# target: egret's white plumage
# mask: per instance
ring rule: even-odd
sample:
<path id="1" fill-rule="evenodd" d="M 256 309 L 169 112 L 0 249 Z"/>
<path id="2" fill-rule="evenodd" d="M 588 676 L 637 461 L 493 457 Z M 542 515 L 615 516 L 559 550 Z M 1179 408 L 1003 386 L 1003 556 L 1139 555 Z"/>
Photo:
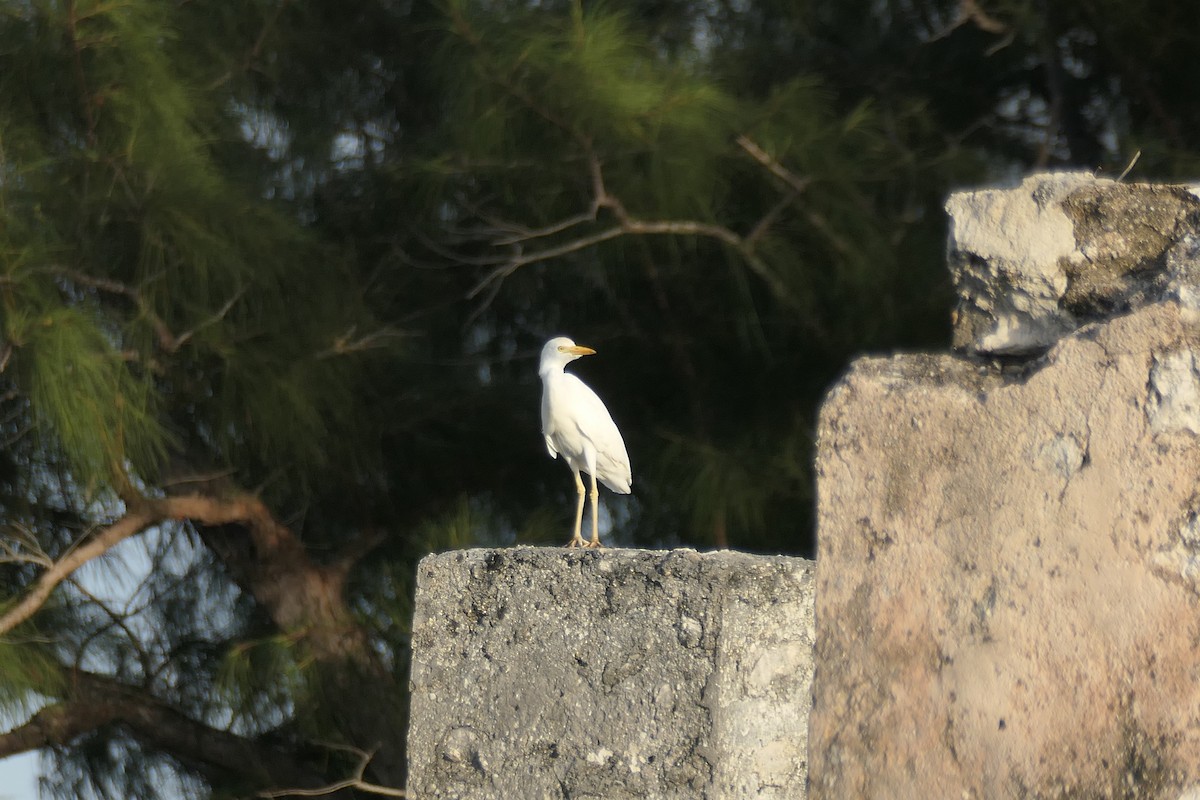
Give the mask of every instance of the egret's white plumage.
<path id="1" fill-rule="evenodd" d="M 574 473 L 578 496 L 574 535 L 568 546 L 585 546 L 581 534 L 585 489 L 579 472 L 587 472 L 591 478 L 592 537 L 586 546 L 598 548 L 597 479 L 612 491 L 623 494 L 630 494 L 632 481 L 630 461 L 622 438 L 607 409 L 596 393 L 575 376 L 564 371 L 566 364 L 578 358 L 596 352 L 590 348 L 577 345 L 569 338 L 559 337 L 546 342 L 540 357 L 539 374 L 543 384 L 541 411 L 543 432 L 547 449 L 552 457 L 562 456 Z"/>

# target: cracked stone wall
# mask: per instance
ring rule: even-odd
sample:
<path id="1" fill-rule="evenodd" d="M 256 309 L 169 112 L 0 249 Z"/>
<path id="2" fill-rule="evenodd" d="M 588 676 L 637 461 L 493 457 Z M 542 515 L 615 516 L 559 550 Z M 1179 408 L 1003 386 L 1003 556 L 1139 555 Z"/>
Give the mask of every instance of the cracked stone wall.
<path id="1" fill-rule="evenodd" d="M 409 796 L 420 798 L 574 799 L 695 798 L 803 798 L 807 773 L 807 720 L 812 695 L 813 563 L 800 559 L 721 552 L 517 548 L 506 550 L 468 550 L 429 556 L 419 564 L 413 647 Z"/>
<path id="2" fill-rule="evenodd" d="M 954 347 L 966 353 L 1013 355 L 1038 354 L 1086 322 L 1102 320 L 1154 301 L 1174 297 L 1194 307 L 1200 282 L 1196 256 L 1200 248 L 1200 200 L 1192 187 L 1121 183 L 1095 178 L 1087 173 L 1055 173 L 1030 176 L 1016 189 L 990 189 L 952 194 L 945 207 L 951 219 L 949 266 L 959 297 L 954 326 Z"/>
<path id="3" fill-rule="evenodd" d="M 1200 796 L 1200 352 L 1196 304 L 1196 198 L 1185 188 L 1126 185 L 1075 175 L 1036 176 L 1015 189 L 968 193 L 952 198 L 951 264 L 961 296 L 954 343 L 965 355 L 911 355 L 859 359 L 826 398 L 819 424 L 816 676 L 810 730 L 810 796 L 816 798 L 1192 798 Z"/>

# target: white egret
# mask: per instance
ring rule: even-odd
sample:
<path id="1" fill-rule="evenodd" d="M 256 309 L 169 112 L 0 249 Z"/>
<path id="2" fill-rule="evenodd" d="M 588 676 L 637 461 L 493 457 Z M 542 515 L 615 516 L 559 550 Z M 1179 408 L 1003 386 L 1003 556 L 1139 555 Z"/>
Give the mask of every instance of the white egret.
<path id="1" fill-rule="evenodd" d="M 548 453 L 553 457 L 561 455 L 574 474 L 578 496 L 573 538 L 567 546 L 599 547 L 597 502 L 598 498 L 597 480 L 616 493 L 630 494 L 632 481 L 630 461 L 622 437 L 606 407 L 595 392 L 574 375 L 563 371 L 566 365 L 579 357 L 596 353 L 592 348 L 576 345 L 570 338 L 558 337 L 547 342 L 541 352 L 539 374 L 543 384 L 541 411 L 543 432 Z M 589 474 L 592 511 L 592 538 L 585 546 L 581 533 L 585 488 L 580 475 L 581 470 Z"/>

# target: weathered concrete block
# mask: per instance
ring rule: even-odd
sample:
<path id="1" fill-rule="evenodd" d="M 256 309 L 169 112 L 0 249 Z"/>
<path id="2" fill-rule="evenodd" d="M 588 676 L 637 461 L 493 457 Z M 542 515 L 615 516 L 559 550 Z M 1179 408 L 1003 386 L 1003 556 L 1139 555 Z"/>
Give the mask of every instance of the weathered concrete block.
<path id="1" fill-rule="evenodd" d="M 619 800 L 623 798 L 804 798 L 807 769 L 807 728 L 812 670 L 812 563 L 801 559 L 719 552 L 519 548 L 452 552 L 426 557 L 419 566 L 413 645 L 409 794 L 416 798 L 557 798 Z"/>
<path id="2" fill-rule="evenodd" d="M 949 265 L 959 298 L 954 327 L 954 346 L 969 353 L 1010 355 L 1041 352 L 1079 326 L 1170 297 L 1195 305 L 1200 296 L 1197 236 L 1200 232 L 1200 199 L 1187 187 L 1120 183 L 1083 173 L 1034 174 L 1016 188 L 953 193 L 945 207 L 951 218 Z"/>
<path id="3" fill-rule="evenodd" d="M 954 355 L 860 359 L 827 398 L 819 424 L 816 672 L 811 727 L 811 798 L 1177 798 L 1200 789 L 1200 382 L 1197 317 L 1173 301 L 1150 305 L 1107 322 L 1092 324 L 1062 340 L 1021 374 L 1007 376 Z"/>

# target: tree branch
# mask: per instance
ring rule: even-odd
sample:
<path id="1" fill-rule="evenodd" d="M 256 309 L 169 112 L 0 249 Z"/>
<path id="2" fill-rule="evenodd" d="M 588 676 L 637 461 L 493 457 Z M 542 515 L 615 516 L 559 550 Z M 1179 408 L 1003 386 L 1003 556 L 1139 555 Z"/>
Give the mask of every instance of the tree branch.
<path id="1" fill-rule="evenodd" d="M 124 540 L 169 520 L 189 521 L 197 526 L 202 540 L 226 566 L 235 582 L 250 594 L 280 630 L 300 637 L 311 659 L 326 668 L 318 672 L 326 697 L 332 698 L 334 718 L 345 717 L 344 731 L 367 742 L 385 744 L 381 757 L 370 766 L 376 780 L 384 784 L 402 781 L 403 769 L 400 722 L 403 714 L 395 701 L 394 680 L 344 598 L 344 582 L 355 550 L 367 546 L 371 537 L 343 553 L 343 561 L 328 566 L 313 561 L 297 535 L 275 518 L 260 498 L 245 493 L 219 497 L 196 494 L 149 498 L 130 493 L 126 498 L 126 513 L 108 526 L 80 541 L 37 577 L 31 588 L 0 616 L 0 634 L 8 632 L 37 613 L 57 587 L 82 565 L 100 556 Z M 162 734 L 150 736 L 156 726 L 171 722 L 164 707 L 122 700 L 114 709 L 80 694 L 69 703 L 52 706 L 11 735 L 9 747 L 27 747 L 32 742 L 73 735 L 116 719 L 140 731 L 139 736 L 166 750 L 176 746 L 167 734 L 177 737 L 179 758 L 185 758 L 189 748 L 184 717 Z M 296 780 L 283 776 L 263 785 L 299 785 Z M 110 697 L 121 685 L 110 681 L 106 686 Z M 232 755 L 219 753 L 203 760 L 230 759 Z M 206 743 L 213 748 L 224 745 L 222 740 Z"/>
<path id="2" fill-rule="evenodd" d="M 978 4 L 977 0 L 960 0 L 954 20 L 938 31 L 932 31 L 926 43 L 945 38 L 959 28 L 969 23 L 973 23 L 979 30 L 992 34 L 1009 34 L 1006 38 L 1011 42 L 1012 32 L 1006 24 L 987 14 Z"/>
<path id="3" fill-rule="evenodd" d="M 245 292 L 241 288 L 214 313 L 190 329 L 180 334 L 175 334 L 163 319 L 146 302 L 138 289 L 113 279 L 93 276 L 79 270 L 63 267 L 53 267 L 52 271 L 67 278 L 80 285 L 128 298 L 138 310 L 149 322 L 155 333 L 160 349 L 169 354 L 175 354 L 200 331 L 223 320 Z"/>
<path id="4" fill-rule="evenodd" d="M 162 520 L 161 513 L 150 504 L 131 511 L 95 536 L 74 548 L 39 575 L 32 588 L 12 607 L 0 615 L 0 634 L 7 633 L 30 618 L 42 607 L 56 587 L 82 565 L 100 556 L 124 540 L 143 531 Z"/>
<path id="5" fill-rule="evenodd" d="M 752 250 L 782 214 L 799 196 L 799 190 L 792 190 L 784 195 L 755 225 L 750 232 L 744 238 L 745 245 Z"/>
<path id="6" fill-rule="evenodd" d="M 101 626 L 90 634 L 80 645 L 77 652 L 75 663 L 77 667 L 86 655 L 90 642 L 100 637 L 112 627 L 120 629 L 125 636 L 125 640 L 136 656 L 141 667 L 143 675 L 153 675 L 154 671 L 150 657 L 137 634 L 128 625 L 128 615 L 120 613 L 84 586 L 82 582 L 72 576 L 67 579 L 72 587 L 103 612 L 109 619 L 109 623 Z"/>
<path id="7" fill-rule="evenodd" d="M 353 325 L 341 335 L 334 338 L 330 346 L 316 354 L 316 359 L 326 359 L 389 346 L 390 341 L 400 338 L 404 335 L 389 326 L 385 326 L 377 330 L 357 336 L 357 326 Z"/>
<path id="8" fill-rule="evenodd" d="M 276 521 L 259 498 L 249 495 L 221 499 L 193 494 L 153 499 L 134 496 L 128 499 L 126 513 L 110 525 L 73 547 L 40 574 L 30 590 L 14 605 L 0 615 L 0 634 L 7 633 L 34 615 L 45 603 L 57 586 L 83 565 L 101 556 L 125 540 L 165 521 L 172 520 L 190 520 L 205 526 L 239 523 L 246 526 L 256 547 L 264 551 L 277 551 L 282 547 L 297 549 L 301 547 L 290 532 Z"/>
<path id="9" fill-rule="evenodd" d="M 793 189 L 785 200 L 771 209 L 754 227 L 749 236 L 743 237 L 724 226 L 691 220 L 644 220 L 631 215 L 620 200 L 606 189 L 600 158 L 589 152 L 589 165 L 592 187 L 592 199 L 588 211 L 541 228 L 491 241 L 494 246 L 518 244 L 550 236 L 597 219 L 600 209 L 609 209 L 618 222 L 614 226 L 555 245 L 546 246 L 528 253 L 518 250 L 517 254 L 506 258 L 497 257 L 490 262 L 497 265 L 466 294 L 473 299 L 490 286 L 510 276 L 521 267 L 571 254 L 620 237 L 643 235 L 698 236 L 716 240 L 736 250 L 755 274 L 766 283 L 776 297 L 791 306 L 798 308 L 803 306 L 789 288 L 757 254 L 756 248 L 759 241 L 787 204 L 806 188 L 808 181 L 791 173 L 750 140 L 742 135 L 738 143 Z"/>
<path id="10" fill-rule="evenodd" d="M 592 235 L 579 238 L 558 246 L 545 248 L 531 253 L 512 257 L 490 272 L 467 293 L 467 299 L 473 298 L 495 281 L 502 280 L 524 266 L 570 254 L 628 234 L 621 225 Z"/>
<path id="11" fill-rule="evenodd" d="M 68 743 L 78 736 L 113 720 L 115 714 L 112 708 L 88 707 L 70 703 L 58 703 L 43 708 L 24 724 L 0 736 L 0 758 L 40 749 L 49 746 Z"/>
<path id="12" fill-rule="evenodd" d="M 802 178 L 796 175 L 786 168 L 766 151 L 742 133 L 736 137 L 736 143 L 755 160 L 770 171 L 774 175 L 789 185 L 796 194 L 804 192 L 812 180 L 808 177 Z"/>
<path id="13" fill-rule="evenodd" d="M 137 740 L 172 755 L 204 773 L 225 772 L 255 779 L 266 785 L 277 785 L 284 782 L 305 786 L 319 786 L 324 780 L 285 750 L 197 722 L 172 705 L 141 689 L 129 686 L 107 676 L 76 670 L 69 674 L 70 697 L 41 710 L 24 724 L 0 736 L 0 758 L 49 746 L 69 744 L 76 737 L 110 724 L 123 724 Z"/>

